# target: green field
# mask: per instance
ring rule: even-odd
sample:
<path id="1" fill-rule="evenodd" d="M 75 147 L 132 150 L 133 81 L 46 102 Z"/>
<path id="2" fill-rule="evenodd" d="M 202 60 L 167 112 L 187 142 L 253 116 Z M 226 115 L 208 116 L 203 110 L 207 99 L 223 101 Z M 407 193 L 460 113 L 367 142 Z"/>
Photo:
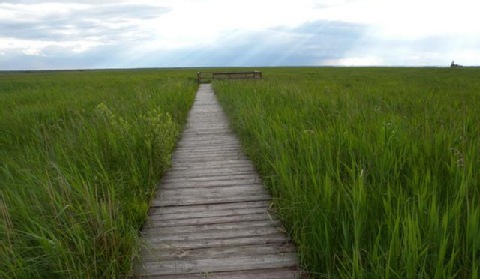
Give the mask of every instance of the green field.
<path id="1" fill-rule="evenodd" d="M 130 272 L 131 261 L 138 244 L 138 232 L 145 219 L 149 201 L 162 174 L 170 166 L 170 156 L 192 103 L 197 86 L 194 79 L 194 71 L 136 70 L 132 71 L 113 71 L 0 73 L 0 278 L 117 278 Z"/>
<path id="2" fill-rule="evenodd" d="M 214 83 L 214 89 L 233 126 L 272 194 L 277 209 L 298 247 L 302 263 L 316 278 L 480 278 L 480 69 L 476 68 L 287 68 L 266 70 L 262 81 L 223 81 Z"/>
<path id="3" fill-rule="evenodd" d="M 215 91 L 246 151 L 253 161 L 274 198 L 275 208 L 298 247 L 301 263 L 316 278 L 479 278 L 480 260 L 480 68 L 268 68 L 263 70 L 264 80 L 214 81 Z M 170 165 L 171 153 L 183 127 L 197 88 L 194 70 L 130 70 L 126 71 L 93 71 L 0 73 L 0 278 L 116 278 L 130 273 L 131 263 L 139 245 L 138 232 L 145 219 L 149 201 L 161 176 Z"/>

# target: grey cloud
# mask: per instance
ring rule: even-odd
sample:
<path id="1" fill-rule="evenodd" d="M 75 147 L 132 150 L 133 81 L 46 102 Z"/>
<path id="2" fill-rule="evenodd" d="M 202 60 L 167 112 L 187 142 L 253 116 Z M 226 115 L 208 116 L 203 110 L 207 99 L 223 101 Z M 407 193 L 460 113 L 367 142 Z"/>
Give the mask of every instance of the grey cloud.
<path id="1" fill-rule="evenodd" d="M 7 55 L 0 55 L 0 65 L 2 65 L 2 70 L 43 70 L 66 69 L 84 69 L 107 68 L 114 68 L 119 66 L 111 63 L 116 60 L 118 61 L 122 56 L 120 52 L 122 50 L 117 46 L 107 46 L 100 48 L 94 48 L 82 53 L 78 53 L 74 54 L 62 48 L 49 47 L 46 52 L 52 54 L 48 55 L 37 55 L 33 56 L 25 55 L 20 52 L 12 52 Z"/>
<path id="2" fill-rule="evenodd" d="M 32 19 L 17 19 L 9 21 L 0 19 L 0 36 L 19 39 L 47 40 L 64 41 L 79 39 L 92 38 L 96 40 L 108 41 L 117 40 L 121 38 L 139 39 L 139 37 L 145 37 L 148 35 L 135 31 L 136 27 L 130 20 L 146 20 L 158 17 L 170 11 L 168 7 L 161 7 L 148 5 L 130 4 L 120 4 L 112 5 L 91 5 L 87 8 L 77 9 L 73 9 L 66 13 L 59 13 L 54 16 L 50 15 L 37 15 Z"/>

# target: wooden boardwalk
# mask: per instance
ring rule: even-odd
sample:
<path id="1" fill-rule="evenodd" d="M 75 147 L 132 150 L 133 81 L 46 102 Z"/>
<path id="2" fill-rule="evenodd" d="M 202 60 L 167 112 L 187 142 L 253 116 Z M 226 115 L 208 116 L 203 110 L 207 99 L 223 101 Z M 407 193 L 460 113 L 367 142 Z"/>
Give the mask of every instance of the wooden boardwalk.
<path id="1" fill-rule="evenodd" d="M 173 156 L 173 167 L 163 178 L 157 190 L 157 195 L 151 206 L 149 218 L 142 232 L 145 243 L 134 269 L 136 277 L 158 278 L 300 278 L 295 248 L 282 231 L 280 222 L 268 210 L 270 198 L 268 192 L 264 190 L 259 177 L 249 159 L 243 154 L 239 142 L 229 128 L 226 118 L 213 93 L 210 84 L 201 84 L 184 133 Z"/>

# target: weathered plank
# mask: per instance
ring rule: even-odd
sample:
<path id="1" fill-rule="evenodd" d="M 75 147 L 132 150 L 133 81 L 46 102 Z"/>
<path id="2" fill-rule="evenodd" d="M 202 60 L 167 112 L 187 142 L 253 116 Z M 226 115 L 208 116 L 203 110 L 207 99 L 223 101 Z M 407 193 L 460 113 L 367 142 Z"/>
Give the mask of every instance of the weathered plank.
<path id="1" fill-rule="evenodd" d="M 200 186 L 195 188 L 181 189 L 183 188 L 177 189 L 172 188 L 168 189 L 164 189 L 160 195 L 160 197 L 184 196 L 188 196 L 193 195 L 199 198 L 206 197 L 212 197 L 220 195 L 237 195 L 255 193 L 261 193 L 268 194 L 265 190 L 261 188 L 256 185 L 232 185 L 230 186 L 218 187 L 214 188 L 206 187 L 205 188 Z"/>
<path id="2" fill-rule="evenodd" d="M 177 181 L 178 182 L 201 182 L 222 181 L 231 181 L 237 179 L 245 179 L 250 181 L 257 182 L 261 181 L 257 176 L 253 176 L 250 174 L 244 174 L 222 175 L 223 174 L 206 177 L 202 176 L 203 177 L 181 178 L 170 177 L 167 173 L 164 178 L 162 180 L 163 183 L 169 183 Z"/>
<path id="3" fill-rule="evenodd" d="M 167 279 L 165 278 L 174 279 L 273 279 L 296 279 L 303 278 L 301 272 L 294 268 L 282 268 L 280 269 L 261 269 L 245 271 L 219 272 L 207 272 L 188 274 L 179 274 L 159 275 L 147 276 L 144 278 L 157 279 Z M 143 276 L 139 277 L 143 279 Z"/>
<path id="4" fill-rule="evenodd" d="M 236 180 L 230 180 L 208 181 L 183 181 L 175 183 L 164 184 L 161 189 L 171 189 L 192 188 L 200 188 L 198 187 L 205 188 L 216 187 L 231 186 L 252 185 L 262 187 L 262 185 L 260 182 L 253 179 L 240 179 Z"/>
<path id="5" fill-rule="evenodd" d="M 204 167 L 202 168 L 198 167 L 194 169 L 189 168 L 183 169 L 176 169 L 171 171 L 166 178 L 191 178 L 211 176 L 227 175 L 238 174 L 254 174 L 256 173 L 255 169 L 250 166 L 239 166 L 235 167 L 217 167 L 219 168 Z"/>
<path id="6" fill-rule="evenodd" d="M 254 256 L 250 255 L 244 256 L 242 255 L 229 257 L 218 259 L 212 259 L 208 258 L 195 260 L 178 260 L 155 262 L 147 262 L 143 264 L 143 268 L 140 272 L 144 270 L 149 274 L 160 275 L 186 273 L 211 272 L 226 271 L 250 270 L 270 268 L 284 268 L 294 266 L 296 263 L 296 257 L 295 253 L 277 254 L 279 253 L 271 255 Z"/>
<path id="7" fill-rule="evenodd" d="M 149 217 L 142 230 L 143 247 L 139 252 L 139 257 L 134 267 L 135 276 L 150 278 L 298 278 L 301 273 L 298 268 L 295 248 L 287 236 L 281 223 L 269 209 L 270 203 L 270 196 L 263 186 L 254 166 L 243 153 L 240 143 L 230 130 L 226 118 L 218 104 L 209 85 L 202 85 L 199 90 L 184 132 L 172 159 L 173 167 L 162 179 L 149 211 Z"/>
<path id="8" fill-rule="evenodd" d="M 274 226 L 280 231 L 284 231 L 281 224 L 279 220 L 273 219 L 274 220 L 266 219 L 262 219 L 260 220 L 251 220 L 235 222 L 217 223 L 210 224 L 196 225 L 177 226 L 167 227 L 163 226 L 159 232 L 159 227 L 156 227 L 150 222 L 145 225 L 143 229 L 142 233 L 149 233 L 164 234 L 189 233 L 204 232 L 228 230 L 242 230 L 246 228 L 259 227 L 270 226 Z"/>
<path id="9" fill-rule="evenodd" d="M 177 250 L 172 258 L 172 253 L 169 249 L 150 251 L 146 249 L 142 250 L 141 253 L 144 262 L 167 261 L 174 259 L 179 259 L 190 260 L 206 258 L 220 258 L 238 255 L 247 255 L 251 254 L 260 255 L 264 255 L 288 253 L 295 253 L 295 248 L 291 245 L 273 245 L 257 245 L 235 246 L 229 246 L 208 248 L 184 249 Z"/>
<path id="10" fill-rule="evenodd" d="M 150 219 L 155 221 L 170 220 L 176 220 L 198 218 L 220 217 L 241 215 L 258 214 L 266 212 L 261 206 L 256 208 L 252 208 L 230 209 L 218 210 L 212 211 L 214 210 L 192 212 L 165 214 L 151 215 Z"/>
<path id="11" fill-rule="evenodd" d="M 194 204 L 213 204 L 226 203 L 237 202 L 256 201 L 260 201 L 269 200 L 269 195 L 265 194 L 260 194 L 246 193 L 242 195 L 231 196 L 225 197 L 220 195 L 214 196 L 204 196 L 200 197 L 194 196 L 172 197 L 173 198 L 163 197 L 155 200 L 152 205 L 157 207 L 168 206 L 173 206 L 178 205 L 180 206 Z"/>
<path id="12" fill-rule="evenodd" d="M 199 154 L 215 152 L 222 151 L 222 152 L 229 151 L 234 151 L 238 152 L 238 146 L 232 145 L 228 146 L 222 145 L 218 145 L 220 146 L 216 146 L 209 148 L 188 148 L 184 147 L 176 150 L 176 155 L 181 154 L 195 154 L 199 153 Z"/>
<path id="13" fill-rule="evenodd" d="M 192 213 L 208 211 L 221 211 L 235 209 L 243 209 L 260 208 L 264 208 L 270 206 L 270 203 L 267 201 L 258 201 L 256 202 L 229 203 L 217 204 L 195 205 L 178 206 L 157 208 L 158 207 L 152 207 L 149 212 L 149 216 L 160 215 L 164 215 L 182 213 Z"/>
<path id="14" fill-rule="evenodd" d="M 149 242 L 159 242 L 178 243 L 186 241 L 192 241 L 215 240 L 224 240 L 237 238 L 252 237 L 260 237 L 265 236 L 278 235 L 282 233 L 270 226 L 263 228 L 245 228 L 241 231 L 239 230 L 235 230 L 212 231 L 203 233 L 199 232 L 193 234 L 189 233 L 175 234 L 159 234 L 161 235 L 153 234 L 149 234 Z"/>
<path id="15" fill-rule="evenodd" d="M 196 170 L 207 170 L 211 168 L 218 169 L 242 168 L 248 168 L 254 170 L 256 169 L 246 162 L 242 162 L 241 160 L 238 160 L 238 162 L 218 161 L 210 161 L 201 163 L 193 164 L 194 163 L 186 164 L 177 164 L 175 171 L 188 171 L 188 172 Z"/>
<path id="16" fill-rule="evenodd" d="M 272 245 L 283 246 L 289 243 L 287 239 L 281 234 L 273 234 L 266 236 L 244 237 L 231 238 L 227 239 L 212 239 L 202 240 L 182 241 L 178 242 L 156 241 L 151 241 L 148 237 L 145 245 L 150 246 L 155 246 L 156 249 L 166 251 L 170 250 L 172 256 L 179 250 L 195 249 L 204 248 L 213 248 L 235 246 L 258 245 Z"/>

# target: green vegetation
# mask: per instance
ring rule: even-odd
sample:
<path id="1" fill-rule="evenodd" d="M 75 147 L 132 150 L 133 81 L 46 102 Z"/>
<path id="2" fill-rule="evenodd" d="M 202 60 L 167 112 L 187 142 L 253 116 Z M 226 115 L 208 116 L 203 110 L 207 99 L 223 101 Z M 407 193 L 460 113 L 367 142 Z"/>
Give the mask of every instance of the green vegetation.
<path id="1" fill-rule="evenodd" d="M 137 70 L 133 71 L 102 71 L 35 73 L 0 73 L 0 278 L 117 278 L 130 271 L 131 260 L 138 242 L 138 231 L 145 220 L 149 201 L 162 173 L 169 167 L 171 154 L 193 101 L 196 88 L 193 71 L 171 71 Z"/>
<path id="2" fill-rule="evenodd" d="M 480 69 L 472 68 L 454 69 L 426 68 L 422 69 L 394 68 L 310 68 L 306 69 L 271 69 L 264 71 L 264 81 L 215 81 L 214 86 L 217 95 L 242 140 L 245 150 L 254 161 L 266 184 L 272 193 L 277 209 L 298 247 L 302 264 L 317 278 L 480 278 L 480 78 Z"/>

